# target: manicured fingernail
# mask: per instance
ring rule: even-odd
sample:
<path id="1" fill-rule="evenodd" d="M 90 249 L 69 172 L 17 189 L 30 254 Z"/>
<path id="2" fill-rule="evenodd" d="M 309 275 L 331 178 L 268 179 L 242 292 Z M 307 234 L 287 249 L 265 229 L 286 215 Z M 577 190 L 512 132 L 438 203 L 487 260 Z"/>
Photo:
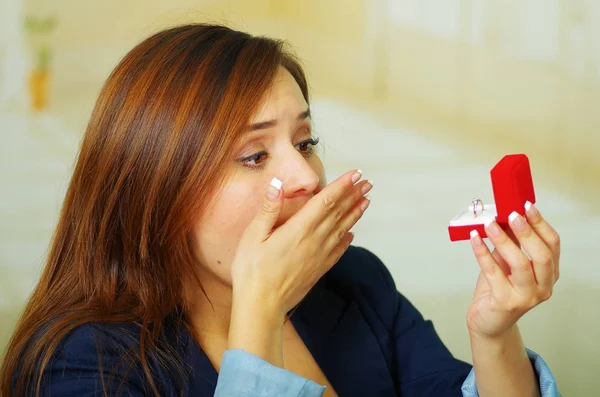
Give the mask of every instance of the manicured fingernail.
<path id="1" fill-rule="evenodd" d="M 537 208 L 531 202 L 527 201 L 526 201 L 525 205 L 525 209 L 528 215 L 534 215 L 538 214 Z"/>
<path id="2" fill-rule="evenodd" d="M 487 219 L 485 224 L 486 230 L 488 235 L 490 236 L 497 237 L 501 235 L 501 229 L 497 223 L 492 220 Z"/>
<path id="3" fill-rule="evenodd" d="M 353 183 L 355 183 L 360 179 L 362 175 L 362 171 L 361 169 L 357 169 L 353 175 L 352 175 L 351 179 Z"/>
<path id="4" fill-rule="evenodd" d="M 278 190 L 282 190 L 281 189 L 283 182 L 276 177 L 275 177 L 271 180 L 270 185 L 274 187 Z"/>
<path id="5" fill-rule="evenodd" d="M 362 186 L 361 190 L 363 194 L 364 195 L 370 191 L 373 187 L 373 182 L 372 180 L 368 180 L 367 183 L 366 183 Z"/>
<path id="6" fill-rule="evenodd" d="M 472 242 L 475 246 L 477 246 L 481 245 L 482 241 L 479 234 L 477 230 L 473 229 L 475 230 L 471 230 L 470 234 L 470 238 Z"/>
<path id="7" fill-rule="evenodd" d="M 367 209 L 370 203 L 370 199 L 369 198 L 365 198 L 361 204 L 360 207 L 363 212 Z"/>
<path id="8" fill-rule="evenodd" d="M 509 221 L 513 226 L 514 229 L 515 227 L 518 231 L 519 230 L 524 226 L 524 220 L 522 216 L 520 216 L 520 214 L 515 211 L 513 211 L 509 216 Z"/>
<path id="9" fill-rule="evenodd" d="M 279 193 L 283 184 L 282 181 L 275 177 L 271 180 L 269 188 L 268 186 L 267 193 L 268 198 L 272 200 L 276 200 L 279 196 Z"/>

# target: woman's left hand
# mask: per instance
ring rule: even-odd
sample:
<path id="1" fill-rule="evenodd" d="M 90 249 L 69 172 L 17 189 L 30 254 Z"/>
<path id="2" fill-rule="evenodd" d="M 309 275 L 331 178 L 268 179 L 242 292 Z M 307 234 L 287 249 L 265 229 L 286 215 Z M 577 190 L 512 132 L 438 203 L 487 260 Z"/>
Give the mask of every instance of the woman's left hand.
<path id="1" fill-rule="evenodd" d="M 519 318 L 534 307 L 551 297 L 554 285 L 559 276 L 560 239 L 558 234 L 543 218 L 534 205 L 526 211 L 526 218 L 514 212 L 510 218 L 510 229 L 506 232 L 494 221 L 486 227 L 486 234 L 495 248 L 491 253 L 479 235 L 471 238 L 472 247 L 481 269 L 477 283 L 474 298 L 467 315 L 467 323 L 470 334 L 491 339 L 502 335 L 516 324 Z"/>

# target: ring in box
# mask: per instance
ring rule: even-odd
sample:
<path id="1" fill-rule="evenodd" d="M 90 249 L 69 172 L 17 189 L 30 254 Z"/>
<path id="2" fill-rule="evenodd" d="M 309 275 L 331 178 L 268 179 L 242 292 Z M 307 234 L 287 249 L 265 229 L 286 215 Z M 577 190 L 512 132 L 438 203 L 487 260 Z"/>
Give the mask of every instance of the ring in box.
<path id="1" fill-rule="evenodd" d="M 535 204 L 535 195 L 529 161 L 525 154 L 511 154 L 503 157 L 491 170 L 491 178 L 494 195 L 495 204 L 478 205 L 482 200 L 474 200 L 473 205 L 463 212 L 459 214 L 450 221 L 448 229 L 451 241 L 469 240 L 471 231 L 476 230 L 482 238 L 486 237 L 485 228 L 486 221 L 495 220 L 504 230 L 508 228 L 508 217 L 514 210 L 523 216 L 525 212 L 524 204 L 528 201 Z"/>

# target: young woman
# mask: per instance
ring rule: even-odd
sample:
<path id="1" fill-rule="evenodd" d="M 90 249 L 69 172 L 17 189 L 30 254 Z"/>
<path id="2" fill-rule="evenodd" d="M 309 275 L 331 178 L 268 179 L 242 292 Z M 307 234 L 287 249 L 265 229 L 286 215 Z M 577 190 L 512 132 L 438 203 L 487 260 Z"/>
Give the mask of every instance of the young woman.
<path id="1" fill-rule="evenodd" d="M 300 65 L 278 40 L 252 36 L 220 26 L 188 25 L 165 30 L 143 41 L 125 56 L 108 79 L 93 111 L 65 200 L 44 271 L 9 344 L 1 371 L 2 397 L 30 395 L 293 396 L 519 396 L 558 396 L 552 376 L 541 358 L 523 346 L 516 321 L 529 310 L 549 297 L 559 273 L 559 236 L 532 205 L 510 223 L 514 236 L 508 236 L 494 222 L 486 228 L 496 250 L 490 252 L 477 235 L 471 241 L 481 272 L 467 317 L 475 368 L 452 357 L 432 327 L 397 289 L 385 265 L 368 250 L 351 246 L 351 229 L 370 204 L 364 196 L 373 186 L 354 169 L 327 185 L 323 167 L 314 147 L 318 141 L 312 133 L 307 83 Z"/>

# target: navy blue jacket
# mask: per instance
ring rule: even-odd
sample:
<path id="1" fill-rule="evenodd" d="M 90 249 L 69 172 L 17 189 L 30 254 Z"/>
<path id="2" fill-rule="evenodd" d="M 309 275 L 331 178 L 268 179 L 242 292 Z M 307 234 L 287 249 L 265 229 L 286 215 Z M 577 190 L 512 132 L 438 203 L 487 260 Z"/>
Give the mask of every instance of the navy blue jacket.
<path id="1" fill-rule="evenodd" d="M 394 281 L 384 264 L 372 253 L 362 248 L 350 247 L 340 260 L 313 288 L 294 313 L 291 320 L 302 339 L 329 381 L 340 396 L 402 396 L 406 397 L 437 396 L 462 396 L 461 387 L 472 369 L 471 365 L 454 358 L 437 335 L 431 322 L 425 320 L 407 299 L 397 291 Z M 120 396 L 151 394 L 138 367 L 128 371 L 118 364 L 125 349 L 135 349 L 138 336 L 135 325 L 111 325 L 94 323 L 78 327 L 64 340 L 46 373 L 43 389 L 51 396 L 85 396 L 102 395 L 102 388 L 98 373 L 98 349 L 105 372 L 104 381 L 111 396 L 123 380 Z M 185 396 L 214 396 L 218 375 L 205 354 L 187 331 L 178 330 L 170 340 L 172 352 L 181 356 L 187 372 L 182 379 Z M 177 374 L 156 365 L 155 370 L 162 395 L 176 395 Z"/>

